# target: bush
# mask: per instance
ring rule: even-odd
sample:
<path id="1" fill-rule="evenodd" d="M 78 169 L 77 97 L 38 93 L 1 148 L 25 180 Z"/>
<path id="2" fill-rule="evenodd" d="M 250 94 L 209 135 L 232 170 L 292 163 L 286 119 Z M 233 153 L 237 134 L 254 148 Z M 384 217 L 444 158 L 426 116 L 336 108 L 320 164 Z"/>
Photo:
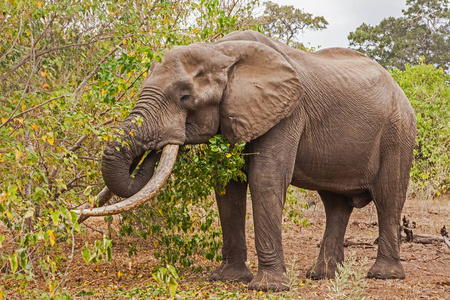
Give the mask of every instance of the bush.
<path id="1" fill-rule="evenodd" d="M 218 192 L 224 192 L 224 187 L 231 179 L 240 181 L 247 179 L 243 169 L 245 161 L 242 155 L 244 144 L 237 145 L 232 149 L 222 136 L 218 135 L 210 140 L 209 144 L 194 146 L 184 146 L 181 150 L 171 176 L 158 197 L 143 205 L 137 210 L 123 213 L 120 231 L 122 235 L 138 235 L 144 238 L 152 237 L 156 249 L 155 257 L 159 259 L 162 265 L 173 264 L 182 267 L 189 267 L 194 263 L 193 259 L 196 254 L 203 256 L 210 260 L 221 261 L 219 251 L 222 245 L 221 234 L 217 221 L 218 213 L 212 193 L 213 189 L 217 187 Z"/>
<path id="2" fill-rule="evenodd" d="M 231 31 L 251 28 L 253 24 L 250 15 L 258 1 L 241 2 L 228 8 L 216 0 L 169 1 L 163 0 L 136 1 L 110 0 L 75 1 L 71 0 L 51 1 L 20 1 L 0 0 L 0 14 L 2 21 L 0 32 L 0 103 L 2 110 L 0 124 L 0 219 L 4 226 L 0 235 L 0 277 L 13 283 L 7 289 L 20 293 L 25 299 L 32 293 L 51 298 L 65 295 L 61 287 L 70 269 L 71 260 L 65 261 L 62 256 L 73 257 L 74 251 L 73 243 L 75 235 L 83 230 L 69 210 L 92 201 L 103 185 L 100 172 L 101 151 L 105 142 L 114 138 L 112 127 L 125 118 L 137 99 L 140 85 L 152 61 L 162 61 L 164 49 L 204 40 L 213 41 Z M 103 258 L 109 259 L 111 243 L 105 239 L 86 246 L 82 253 L 86 261 L 99 263 Z M 49 283 L 44 287 L 28 287 L 38 273 Z M 186 208 L 174 206 L 173 220 Z M 69 255 L 63 251 L 73 249 Z M 67 269 L 60 271 L 67 262 Z M 165 205 L 160 209 L 170 209 Z M 211 214 L 206 221 L 211 222 Z"/>
<path id="3" fill-rule="evenodd" d="M 417 126 L 417 131 L 416 146 L 414 150 L 414 161 L 411 173 L 411 188 L 412 193 L 433 197 L 442 193 L 446 193 L 449 188 L 450 180 L 449 176 L 450 168 L 450 76 L 441 69 L 437 69 L 431 65 L 420 64 L 415 66 L 406 65 L 405 71 L 394 70 L 390 73 L 403 90 L 409 99 L 415 111 Z"/>

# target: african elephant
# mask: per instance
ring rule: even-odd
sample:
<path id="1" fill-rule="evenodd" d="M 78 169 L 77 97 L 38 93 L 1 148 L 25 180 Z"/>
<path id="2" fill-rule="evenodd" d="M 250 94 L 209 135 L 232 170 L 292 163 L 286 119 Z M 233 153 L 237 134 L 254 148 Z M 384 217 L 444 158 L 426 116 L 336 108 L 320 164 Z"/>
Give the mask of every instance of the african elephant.
<path id="1" fill-rule="evenodd" d="M 292 185 L 311 190 L 317 190 L 324 204 L 326 216 L 326 226 L 318 258 L 307 273 L 308 277 L 316 279 L 333 277 L 338 265 L 344 258 L 343 240 L 349 218 L 354 207 L 361 208 L 374 201 L 377 210 L 379 223 L 379 241 L 376 261 L 369 271 L 367 276 L 382 279 L 406 277 L 399 256 L 399 230 L 400 216 L 406 196 L 416 131 L 414 113 L 406 96 L 385 69 L 364 55 L 348 49 L 333 48 L 310 52 L 299 51 L 254 31 L 232 32 L 217 42 L 175 47 L 165 53 L 164 63 L 153 63 L 143 83 L 139 100 L 121 126 L 127 146 L 112 141 L 108 144 L 103 154 L 102 171 L 105 183 L 114 194 L 128 199 L 115 205 L 81 212 L 86 215 L 102 215 L 115 213 L 134 207 L 154 196 L 169 174 L 176 158 L 178 145 L 204 143 L 220 132 L 230 143 L 245 142 L 248 155 L 247 182 L 230 181 L 224 195 L 216 194 L 223 234 L 223 262 L 210 276 L 210 280 L 250 282 L 249 289 L 281 291 L 288 288 L 282 243 L 282 212 L 288 186 Z M 258 271 L 254 277 L 246 265 L 247 253 L 245 231 L 246 199 L 247 185 L 250 190 L 254 216 L 255 242 L 258 259 Z M 156 151 L 152 151 L 135 176 L 129 176 L 146 151 L 165 149 L 160 159 Z M 153 168 L 158 158 L 160 163 L 154 176 Z M 138 126 L 134 119 L 141 117 L 142 125 Z"/>

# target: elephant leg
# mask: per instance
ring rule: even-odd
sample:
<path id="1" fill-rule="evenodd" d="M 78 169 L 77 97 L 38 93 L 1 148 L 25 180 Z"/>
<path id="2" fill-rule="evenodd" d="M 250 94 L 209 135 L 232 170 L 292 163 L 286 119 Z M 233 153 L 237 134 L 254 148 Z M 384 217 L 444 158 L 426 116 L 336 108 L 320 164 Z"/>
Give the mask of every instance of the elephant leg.
<path id="1" fill-rule="evenodd" d="M 286 197 L 286 193 L 292 178 L 300 134 L 299 126 L 294 124 L 287 117 L 263 136 L 251 142 L 249 151 L 255 155 L 249 155 L 249 173 L 248 178 L 252 201 L 253 214 L 255 233 L 255 246 L 258 258 L 258 271 L 249 286 L 250 290 L 277 291 L 288 290 L 289 279 L 286 275 L 286 269 L 282 244 L 282 212 Z M 299 119 L 297 115 L 293 117 Z"/>
<path id="2" fill-rule="evenodd" d="M 377 209 L 379 228 L 378 248 L 376 261 L 368 273 L 368 278 L 389 279 L 401 279 L 405 278 L 405 272 L 400 260 L 400 227 L 401 213 L 406 197 L 406 193 L 409 180 L 409 174 L 410 162 L 406 159 L 410 156 L 406 154 L 405 156 L 399 155 L 394 155 L 390 156 L 381 164 L 380 177 L 374 192 L 374 202 Z"/>
<path id="3" fill-rule="evenodd" d="M 246 202 L 247 186 L 247 182 L 239 182 L 232 180 L 226 186 L 225 194 L 216 193 L 216 199 L 218 206 L 223 236 L 223 243 L 222 252 L 223 260 L 221 264 L 208 278 L 212 281 L 232 281 L 249 282 L 253 279 L 253 275 L 245 263 L 247 259 L 247 252 L 245 232 Z"/>
<path id="4" fill-rule="evenodd" d="M 324 204 L 326 216 L 326 226 L 320 249 L 320 253 L 314 265 L 307 271 L 306 276 L 312 279 L 334 278 L 338 264 L 342 263 L 344 259 L 344 250 L 343 246 L 346 229 L 353 207 L 350 203 L 348 197 L 330 192 L 324 191 L 318 191 Z"/>
<path id="5" fill-rule="evenodd" d="M 255 180 L 252 176 L 256 172 L 250 172 L 249 177 L 252 200 L 253 214 L 255 233 L 255 247 L 257 251 L 258 261 L 258 271 L 255 277 L 249 285 L 249 289 L 266 291 L 269 290 L 277 291 L 288 290 L 287 283 L 286 269 L 282 245 L 282 211 L 289 182 L 287 179 L 280 182 L 279 178 L 269 178 L 266 172 L 258 177 L 267 177 L 267 180 Z"/>

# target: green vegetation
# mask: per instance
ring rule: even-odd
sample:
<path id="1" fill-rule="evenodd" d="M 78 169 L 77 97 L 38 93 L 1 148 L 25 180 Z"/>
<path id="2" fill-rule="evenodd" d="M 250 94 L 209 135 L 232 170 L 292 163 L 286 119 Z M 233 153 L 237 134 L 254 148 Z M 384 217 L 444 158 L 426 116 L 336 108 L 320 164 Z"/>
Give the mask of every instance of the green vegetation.
<path id="1" fill-rule="evenodd" d="M 356 259 L 355 253 L 349 253 L 343 263 L 338 265 L 338 269 L 335 279 L 327 280 L 328 296 L 326 299 L 365 299 L 364 293 L 367 288 L 367 281 L 365 281 L 366 276 L 367 258 L 360 260 Z"/>
<path id="2" fill-rule="evenodd" d="M 410 191 L 420 196 L 428 198 L 447 192 L 450 187 L 450 86 L 450 75 L 446 74 L 442 69 L 437 69 L 431 65 L 422 64 L 413 66 L 407 64 L 404 71 L 396 69 L 391 72 L 393 77 L 403 90 L 409 99 L 415 111 L 417 126 L 417 130 L 416 147 L 414 151 L 414 160 L 413 167 L 411 171 L 411 182 Z"/>
<path id="3" fill-rule="evenodd" d="M 403 11 L 403 17 L 397 18 L 390 17 L 383 20 L 378 25 L 372 26 L 364 23 L 348 36 L 351 47 L 363 53 L 376 60 L 382 65 L 387 68 L 405 69 L 405 64 L 409 64 L 414 65 L 419 63 L 420 57 L 425 57 L 425 64 L 431 64 L 437 67 L 441 67 L 448 72 L 450 71 L 450 40 L 449 36 L 450 28 L 450 9 L 448 0 L 406 0 L 407 5 L 407 9 Z"/>
<path id="4" fill-rule="evenodd" d="M 14 279 L 17 285 L 8 287 L 28 298 L 32 292 L 26 286 L 39 275 L 48 283 L 39 293 L 48 299 L 65 295 L 61 288 L 71 267 L 74 248 L 74 238 L 84 230 L 68 210 L 85 203 L 92 203 L 103 185 L 100 172 L 101 150 L 106 141 L 113 139 L 113 127 L 127 116 L 137 99 L 141 82 L 152 61 L 162 61 L 164 49 L 177 45 L 216 39 L 234 30 L 253 28 L 255 22 L 249 17 L 257 1 L 241 1 L 228 6 L 216 1 L 96 1 L 11 1 L 0 0 L 0 59 L 1 101 L 0 146 L 1 181 L 0 192 L 0 219 L 8 231 L 1 235 L 0 269 L 3 279 Z M 197 197 L 206 201 L 204 194 L 194 195 L 195 185 L 185 189 L 164 194 L 159 199 L 165 205 L 154 209 L 164 213 L 166 225 L 158 227 L 158 217 L 147 234 L 164 236 L 160 251 L 174 254 L 162 257 L 166 260 L 185 266 L 192 264 L 191 254 L 198 249 L 206 249 L 208 259 L 218 259 L 219 233 L 215 227 L 211 240 L 207 234 L 217 217 L 215 211 L 208 210 L 205 222 L 189 217 L 188 208 Z M 85 246 L 82 252 L 86 262 L 98 263 L 111 258 L 111 242 L 106 239 Z M 203 152 L 194 150 L 179 157 L 178 172 Z M 227 158 L 222 148 L 224 141 L 218 140 L 217 145 L 211 144 L 207 149 Z M 200 239 L 188 235 L 187 230 L 193 224 L 198 225 Z M 240 174 L 235 167 L 217 175 L 225 175 L 229 178 Z M 196 212 L 198 219 L 205 208 L 199 200 Z M 122 228 L 125 233 L 129 222 L 131 217 L 125 215 Z M 203 187 L 210 194 L 212 181 Z M 183 247 L 191 251 L 180 256 L 182 249 L 176 247 Z M 185 235 L 175 234 L 180 229 Z M 62 264 L 66 266 L 66 271 L 61 271 Z M 216 165 L 212 164 L 208 167 L 213 170 Z M 234 159 L 240 152 L 233 152 Z M 163 245 L 172 245 L 166 250 Z"/>
<path id="5" fill-rule="evenodd" d="M 75 264 L 75 239 L 83 237 L 84 227 L 70 209 L 96 201 L 95 196 L 103 187 L 100 171 L 101 151 L 106 142 L 114 138 L 114 127 L 124 119 L 137 100 L 141 83 L 151 63 L 163 60 L 163 49 L 200 41 L 213 41 L 232 31 L 248 29 L 263 31 L 296 47 L 300 47 L 294 36 L 302 30 L 323 29 L 328 24 L 323 18 L 267 2 L 262 18 L 255 13 L 260 1 L 180 0 L 176 1 L 72 0 L 0 0 L 0 227 L 0 278 L 9 285 L 0 287 L 0 298 L 13 294 L 22 298 L 64 299 L 93 295 L 91 291 L 83 291 L 75 295 L 63 288 Z M 229 179 L 240 180 L 245 179 L 243 145 L 232 146 L 220 136 L 215 136 L 208 145 L 187 146 L 182 149 L 170 180 L 159 196 L 140 208 L 122 215 L 119 229 L 96 241 L 87 242 L 80 252 L 85 262 L 91 266 L 110 261 L 114 255 L 114 238 L 142 238 L 152 242 L 161 267 L 155 270 L 156 284 L 117 293 L 132 299 L 133 295 L 172 297 L 176 292 L 177 270 L 188 267 L 200 272 L 202 267 L 195 262 L 204 258 L 220 262 L 221 235 L 212 190 L 214 186 L 222 187 Z M 412 176 L 412 189 L 418 194 L 424 192 L 434 196 L 447 191 L 449 185 L 450 113 L 449 77 L 441 70 L 425 64 L 392 70 L 393 76 L 405 91 L 417 112 L 419 133 Z M 307 226 L 309 222 L 301 215 L 305 206 L 296 202 L 299 191 L 291 189 L 286 202 L 285 218 L 294 225 Z M 239 297 L 246 293 L 243 286 L 231 292 L 219 286 L 218 298 Z M 141 254 L 139 247 L 129 244 L 129 256 Z M 426 56 L 426 63 L 443 64 L 430 58 L 433 53 Z M 187 297 L 198 292 L 193 289 L 183 294 Z M 283 27 L 276 21 L 283 19 L 289 27 Z M 37 288 L 35 282 L 46 282 Z M 105 222 L 112 222 L 112 217 L 106 217 Z"/>

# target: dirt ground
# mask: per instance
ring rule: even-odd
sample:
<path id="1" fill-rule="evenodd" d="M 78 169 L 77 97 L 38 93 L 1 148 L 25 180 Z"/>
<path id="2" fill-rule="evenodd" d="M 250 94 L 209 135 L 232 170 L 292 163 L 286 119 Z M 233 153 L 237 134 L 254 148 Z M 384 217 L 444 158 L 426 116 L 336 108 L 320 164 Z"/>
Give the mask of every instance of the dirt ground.
<path id="1" fill-rule="evenodd" d="M 312 225 L 302 228 L 292 224 L 285 223 L 283 237 L 288 274 L 291 279 L 291 291 L 283 293 L 267 293 L 248 291 L 246 285 L 237 283 L 227 283 L 207 282 L 208 270 L 219 265 L 208 261 L 201 262 L 205 269 L 204 273 L 185 272 L 177 290 L 179 290 L 178 299 L 344 299 L 331 290 L 331 282 L 326 280 L 314 281 L 306 279 L 305 273 L 317 256 L 325 224 L 323 204 L 319 201 L 303 213 Z M 126 238 L 122 241 L 113 237 L 113 262 L 107 263 L 86 265 L 81 257 L 80 250 L 84 245 L 86 239 L 102 238 L 100 233 L 87 228 L 87 237 L 77 237 L 75 256 L 71 272 L 63 287 L 76 299 L 142 299 L 155 298 L 154 288 L 156 284 L 151 275 L 152 268 L 157 262 L 152 253 L 154 248 L 151 242 L 138 241 L 139 245 L 138 255 L 128 256 L 127 243 L 136 243 L 136 240 Z M 450 299 L 450 248 L 443 243 L 424 244 L 401 242 L 401 259 L 407 275 L 406 280 L 377 280 L 364 278 L 341 282 L 340 286 L 349 296 L 349 291 L 362 290 L 362 295 L 367 299 Z M 355 258 L 359 268 L 366 274 L 368 270 L 375 260 L 377 248 L 374 241 L 378 235 L 376 210 L 370 205 L 362 209 L 355 209 L 351 217 L 346 235 L 346 240 L 357 244 L 345 248 L 346 255 Z M 416 199 L 407 201 L 402 215 L 416 223 L 415 234 L 439 237 L 442 226 L 446 225 L 448 232 L 450 225 L 450 196 L 425 202 Z M 248 264 L 255 274 L 257 267 L 257 260 L 254 245 L 254 235 L 250 212 L 249 212 L 247 244 L 249 249 Z M 85 222 L 91 227 L 106 232 L 106 226 L 101 218 L 92 218 Z M 4 299 L 15 299 L 14 294 L 5 294 Z M 37 277 L 36 285 L 45 285 Z M 168 296 L 159 295 L 160 300 Z M 367 257 L 367 264 L 361 264 Z M 309 194 L 312 198 L 316 198 L 315 194 Z"/>

